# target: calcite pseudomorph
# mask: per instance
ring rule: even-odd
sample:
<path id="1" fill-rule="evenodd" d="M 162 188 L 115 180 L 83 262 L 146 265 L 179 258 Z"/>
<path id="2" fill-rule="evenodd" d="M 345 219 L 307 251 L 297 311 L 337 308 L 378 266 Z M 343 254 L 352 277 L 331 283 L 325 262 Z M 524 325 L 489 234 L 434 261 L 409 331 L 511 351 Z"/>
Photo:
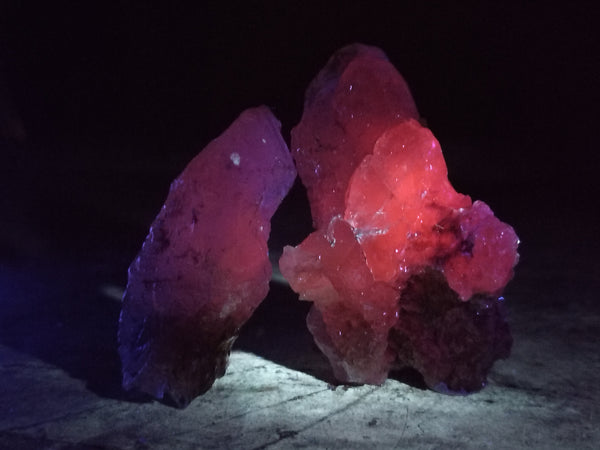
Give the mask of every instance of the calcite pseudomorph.
<path id="1" fill-rule="evenodd" d="M 267 248 L 271 217 L 293 183 L 296 173 L 290 153 L 280 134 L 280 123 L 265 106 L 245 111 L 222 135 L 213 141 L 193 159 L 171 186 L 166 202 L 154 222 L 139 254 L 130 267 L 128 283 L 122 306 L 119 328 L 119 350 L 123 366 L 123 384 L 126 389 L 134 387 L 157 398 L 169 398 L 181 408 L 211 387 L 216 378 L 224 374 L 230 348 L 240 329 L 266 295 L 272 271 Z"/>
<path id="2" fill-rule="evenodd" d="M 306 322 L 318 346 L 326 354 L 338 379 L 343 382 L 381 384 L 394 364 L 416 368 L 429 386 L 440 391 L 467 392 L 481 388 L 494 361 L 509 355 L 512 339 L 504 319 L 500 295 L 518 260 L 518 239 L 513 229 L 495 218 L 487 204 L 456 192 L 447 180 L 447 170 L 440 146 L 430 131 L 418 122 L 418 114 L 406 83 L 379 49 L 355 44 L 337 52 L 308 88 L 301 122 L 292 130 L 292 152 L 302 181 L 307 189 L 316 230 L 296 248 L 286 247 L 280 261 L 281 272 L 302 299 L 314 302 Z"/>

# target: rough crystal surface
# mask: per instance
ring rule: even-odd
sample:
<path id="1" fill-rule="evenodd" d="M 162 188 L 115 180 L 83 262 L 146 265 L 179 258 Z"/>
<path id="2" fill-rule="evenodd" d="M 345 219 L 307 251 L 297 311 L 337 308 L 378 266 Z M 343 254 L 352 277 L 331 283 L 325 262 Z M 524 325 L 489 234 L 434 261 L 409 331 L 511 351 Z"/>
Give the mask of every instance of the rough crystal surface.
<path id="1" fill-rule="evenodd" d="M 446 165 L 439 144 L 431 132 L 417 121 L 418 115 L 405 82 L 379 49 L 354 44 L 337 52 L 308 88 L 303 118 L 292 133 L 292 149 L 300 177 L 307 188 L 316 231 L 296 248 L 286 247 L 280 261 L 281 272 L 302 299 L 314 302 L 307 321 L 316 342 L 331 362 L 336 377 L 345 382 L 380 384 L 394 363 L 417 368 L 429 386 L 440 390 L 469 391 L 481 388 L 494 360 L 508 356 L 511 340 L 498 297 L 511 277 L 516 263 L 518 239 L 513 229 L 495 218 L 487 204 L 456 192 L 448 181 Z"/>
<path id="2" fill-rule="evenodd" d="M 311 83 L 306 94 L 302 120 L 292 131 L 291 145 L 299 175 L 307 189 L 314 223 L 317 228 L 326 227 L 333 216 L 343 213 L 347 184 L 354 171 L 365 155 L 369 154 L 374 143 L 389 126 L 410 118 L 418 118 L 418 113 L 407 85 L 381 50 L 363 45 L 352 45 L 344 48 L 334 54 L 326 66 Z"/>
<path id="3" fill-rule="evenodd" d="M 165 203 L 154 222 L 139 254 L 129 268 L 129 279 L 122 306 L 119 330 L 119 350 L 123 365 L 123 384 L 126 389 L 135 388 L 159 398 L 167 397 L 180 407 L 186 406 L 193 398 L 209 389 L 216 378 L 224 374 L 230 348 L 240 328 L 267 294 L 271 270 L 267 245 L 271 217 L 293 183 L 296 173 L 289 151 L 280 134 L 280 124 L 265 106 L 246 111 L 220 136 L 195 157 L 173 183 Z"/>

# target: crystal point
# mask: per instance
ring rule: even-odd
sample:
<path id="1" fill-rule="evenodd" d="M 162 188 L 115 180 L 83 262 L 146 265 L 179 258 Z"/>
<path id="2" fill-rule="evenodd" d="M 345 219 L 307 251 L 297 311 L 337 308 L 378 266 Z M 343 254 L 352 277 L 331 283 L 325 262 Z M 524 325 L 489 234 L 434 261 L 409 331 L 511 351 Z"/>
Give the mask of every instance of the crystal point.
<path id="1" fill-rule="evenodd" d="M 314 222 L 318 228 L 325 227 L 336 214 L 343 214 L 347 183 L 357 166 L 370 151 L 375 141 L 391 125 L 410 118 L 418 118 L 418 113 L 407 85 L 380 49 L 355 43 L 336 52 L 310 85 L 307 91 L 302 120 L 292 131 L 291 145 L 299 175 L 307 188 Z"/>

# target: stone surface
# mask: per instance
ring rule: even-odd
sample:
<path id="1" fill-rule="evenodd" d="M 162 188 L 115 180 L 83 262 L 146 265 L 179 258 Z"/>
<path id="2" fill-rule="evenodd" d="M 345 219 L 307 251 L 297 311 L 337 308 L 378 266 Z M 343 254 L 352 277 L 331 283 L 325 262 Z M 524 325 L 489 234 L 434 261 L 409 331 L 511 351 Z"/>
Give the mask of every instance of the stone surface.
<path id="1" fill-rule="evenodd" d="M 417 112 L 405 82 L 378 49 L 355 44 L 337 52 L 309 87 L 302 121 L 293 131 L 292 148 L 300 176 L 308 191 L 316 231 L 297 247 L 285 247 L 280 263 L 281 272 L 302 299 L 314 302 L 306 322 L 316 342 L 329 359 L 336 377 L 343 382 L 381 384 L 394 364 L 419 369 L 429 387 L 446 391 L 473 391 L 481 388 L 495 359 L 508 357 L 511 339 L 498 297 L 512 276 L 517 259 L 518 238 L 512 228 L 495 218 L 487 204 L 456 192 L 448 180 L 446 166 L 438 140 L 416 120 Z"/>
<path id="2" fill-rule="evenodd" d="M 290 154 L 280 134 L 280 124 L 265 106 L 245 111 L 222 135 L 213 141 L 193 159 L 171 186 L 166 202 L 154 222 L 139 254 L 130 267 L 128 284 L 123 300 L 119 331 L 119 350 L 123 365 L 123 386 L 127 389 L 136 388 L 160 399 L 165 397 L 181 408 L 211 387 L 216 378 L 224 374 L 230 348 L 241 327 L 266 295 L 272 270 L 268 257 L 267 241 L 270 230 L 270 218 L 294 181 L 296 174 Z"/>
<path id="3" fill-rule="evenodd" d="M 261 304 L 236 341 L 227 373 L 206 393 L 180 411 L 155 401 L 138 402 L 120 388 L 115 332 L 120 304 L 111 291 L 119 291 L 128 252 L 116 245 L 110 255 L 87 251 L 93 265 L 78 258 L 65 260 L 48 253 L 36 269 L 33 262 L 12 269 L 3 264 L 0 274 L 0 381 L 0 391 L 3 407 L 0 411 L 0 449 L 199 449 L 243 448 L 412 449 L 451 448 L 475 449 L 496 448 L 557 448 L 597 449 L 599 440 L 600 390 L 598 379 L 600 364 L 598 277 L 585 267 L 595 253 L 582 244 L 553 247 L 537 235 L 537 240 L 522 261 L 517 276 L 520 282 L 508 284 L 510 322 L 515 341 L 511 357 L 493 365 L 487 388 L 471 396 L 447 396 L 399 382 L 395 374 L 380 387 L 360 386 L 331 388 L 326 380 L 312 369 L 328 364 L 313 347 L 310 335 L 297 315 L 281 315 L 282 310 L 302 311 L 306 305 L 284 289 Z M 580 217 L 591 242 L 596 232 L 592 215 Z M 116 219 L 105 233 L 107 246 L 115 246 L 108 236 L 123 226 Z M 129 204 L 119 197 L 116 206 L 121 215 L 128 214 Z M 530 197 L 517 198 L 517 207 L 527 209 Z M 529 212 L 545 216 L 546 211 L 535 203 Z M 544 191 L 532 183 L 532 198 Z M 563 230 L 571 216 L 559 218 Z"/>

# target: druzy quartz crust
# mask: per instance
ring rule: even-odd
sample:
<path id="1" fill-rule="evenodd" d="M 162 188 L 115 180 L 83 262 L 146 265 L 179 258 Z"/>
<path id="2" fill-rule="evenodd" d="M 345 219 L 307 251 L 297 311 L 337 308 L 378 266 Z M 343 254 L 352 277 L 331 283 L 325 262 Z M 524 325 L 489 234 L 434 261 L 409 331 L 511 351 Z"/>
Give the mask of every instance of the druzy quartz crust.
<path id="1" fill-rule="evenodd" d="M 306 322 L 317 344 L 329 359 L 335 375 L 341 382 L 382 384 L 393 366 L 417 368 L 429 387 L 446 392 L 470 392 L 481 388 L 495 359 L 508 357 L 512 341 L 504 316 L 500 294 L 511 277 L 518 258 L 518 239 L 512 227 L 496 219 L 487 204 L 456 192 L 450 183 L 440 145 L 431 132 L 419 123 L 419 116 L 405 81 L 379 49 L 357 44 L 339 50 L 312 82 L 307 91 L 302 119 L 292 131 L 292 151 L 301 179 L 307 189 L 316 230 L 297 247 L 285 247 L 279 269 L 301 299 L 314 302 Z"/>

